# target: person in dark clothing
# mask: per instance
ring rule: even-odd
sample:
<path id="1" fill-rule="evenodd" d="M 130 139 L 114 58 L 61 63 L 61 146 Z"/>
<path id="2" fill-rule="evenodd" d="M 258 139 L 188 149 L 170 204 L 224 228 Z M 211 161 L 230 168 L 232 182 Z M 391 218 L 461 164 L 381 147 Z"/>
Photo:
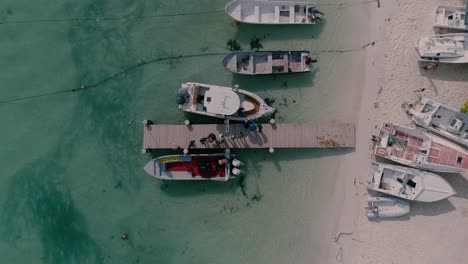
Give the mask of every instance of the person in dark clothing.
<path id="1" fill-rule="evenodd" d="M 207 141 L 208 138 L 207 137 L 203 137 L 199 140 L 202 145 L 205 145 Z"/>
<path id="2" fill-rule="evenodd" d="M 214 133 L 210 133 L 208 136 L 208 142 L 211 143 L 215 141 L 216 139 L 216 135 Z"/>
<path id="3" fill-rule="evenodd" d="M 249 121 L 246 120 L 244 123 L 244 125 L 243 125 L 245 129 L 248 129 L 249 127 Z"/>
<path id="4" fill-rule="evenodd" d="M 188 149 L 191 149 L 195 147 L 195 140 L 191 140 L 188 146 Z"/>
<path id="5" fill-rule="evenodd" d="M 262 124 L 258 124 L 257 126 L 258 128 L 258 132 L 261 133 L 262 133 L 263 127 L 263 125 Z"/>

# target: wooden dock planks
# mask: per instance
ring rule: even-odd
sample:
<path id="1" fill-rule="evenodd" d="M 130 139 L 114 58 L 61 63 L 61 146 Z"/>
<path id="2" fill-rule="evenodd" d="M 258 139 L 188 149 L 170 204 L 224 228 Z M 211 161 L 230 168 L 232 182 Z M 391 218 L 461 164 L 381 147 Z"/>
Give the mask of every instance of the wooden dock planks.
<path id="1" fill-rule="evenodd" d="M 226 124 L 214 124 L 192 125 L 188 126 L 182 125 L 167 125 L 161 124 L 144 126 L 143 149 L 166 149 L 187 148 L 191 140 L 195 140 L 195 149 L 232 148 L 342 148 L 351 148 L 355 147 L 355 128 L 353 124 L 343 123 L 330 122 L 326 123 L 306 124 L 297 124 L 289 123 L 272 125 L 268 124 L 263 124 L 263 131 L 260 133 L 256 131 L 252 132 L 247 129 L 241 124 L 229 124 L 229 133 L 226 133 Z M 220 133 L 225 136 L 224 142 L 220 144 L 212 143 L 201 144 L 199 140 L 203 137 L 207 137 L 210 133 L 214 133 L 219 140 Z M 231 135 L 235 136 L 234 140 L 229 139 Z"/>

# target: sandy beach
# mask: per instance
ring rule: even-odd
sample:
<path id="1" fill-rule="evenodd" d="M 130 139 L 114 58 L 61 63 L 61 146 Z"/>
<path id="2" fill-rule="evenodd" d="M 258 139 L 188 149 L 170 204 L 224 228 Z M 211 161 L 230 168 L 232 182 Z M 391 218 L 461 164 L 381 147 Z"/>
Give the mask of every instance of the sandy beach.
<path id="1" fill-rule="evenodd" d="M 340 164 L 340 182 L 335 189 L 336 196 L 342 198 L 335 228 L 336 238 L 330 237 L 330 248 L 329 263 L 461 263 L 467 260 L 465 249 L 468 242 L 466 227 L 468 223 L 468 174 L 441 174 L 455 189 L 458 194 L 448 199 L 433 203 L 411 203 L 411 212 L 407 216 L 389 220 L 369 221 L 365 214 L 366 199 L 372 194 L 366 188 L 366 181 L 370 179 L 370 163 L 376 159 L 372 156 L 371 134 L 377 134 L 382 121 L 390 121 L 402 124 L 412 123 L 405 113 L 405 105 L 418 101 L 418 90 L 424 90 L 419 95 L 459 108 L 468 97 L 468 65 L 440 65 L 436 71 L 425 72 L 418 63 L 414 45 L 418 38 L 439 34 L 439 29 L 433 28 L 434 10 L 438 4 L 465 5 L 465 1 L 420 1 L 396 0 L 394 1 L 381 1 L 381 8 L 370 7 L 372 25 L 369 25 L 369 34 L 366 38 L 377 40 L 375 45 L 366 49 L 366 74 L 357 124 L 357 147 L 355 152 L 346 156 Z"/>

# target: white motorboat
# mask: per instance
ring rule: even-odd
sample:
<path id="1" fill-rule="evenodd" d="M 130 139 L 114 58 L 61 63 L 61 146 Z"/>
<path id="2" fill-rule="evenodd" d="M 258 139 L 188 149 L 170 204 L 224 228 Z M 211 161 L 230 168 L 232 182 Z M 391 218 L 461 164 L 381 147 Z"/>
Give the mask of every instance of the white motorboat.
<path id="1" fill-rule="evenodd" d="M 419 57 L 419 61 L 424 62 L 447 63 L 468 63 L 468 33 L 455 33 L 453 34 L 446 34 L 422 38 L 417 41 L 416 47 Z"/>
<path id="2" fill-rule="evenodd" d="M 459 30 L 468 31 L 468 1 L 467 2 L 467 7 L 459 6 L 446 6 L 442 5 L 437 7 L 436 10 L 435 23 L 435 27 L 455 29 Z"/>
<path id="3" fill-rule="evenodd" d="M 178 106 L 181 110 L 198 114 L 237 121 L 243 121 L 257 119 L 264 115 L 273 113 L 275 109 L 269 106 L 257 95 L 248 91 L 240 89 L 236 86 L 234 88 L 198 83 L 187 82 L 182 84 L 180 89 L 178 90 L 177 99 Z"/>
<path id="4" fill-rule="evenodd" d="M 456 194 L 456 192 L 446 180 L 436 174 L 429 172 L 406 167 L 380 163 L 374 163 L 373 168 L 374 170 L 372 180 L 368 184 L 368 188 L 372 190 L 401 198 L 408 200 L 411 200 L 425 202 L 433 202 L 441 200 Z"/>
<path id="5" fill-rule="evenodd" d="M 384 218 L 395 217 L 399 217 L 408 214 L 410 211 L 410 204 L 403 200 L 391 197 L 369 197 L 368 202 L 367 212 L 366 214 L 368 218 L 376 218 L 380 217 Z"/>
<path id="6" fill-rule="evenodd" d="M 221 63 L 229 70 L 234 73 L 247 75 L 268 74 L 280 74 L 304 72 L 310 72 L 310 64 L 317 61 L 311 58 L 309 51 L 238 51 L 227 54 Z"/>
<path id="7" fill-rule="evenodd" d="M 380 130 L 379 136 L 375 139 L 376 143 L 374 149 L 374 154 L 376 155 L 411 167 L 439 172 L 449 172 L 454 173 L 468 171 L 468 151 L 461 147 L 432 133 L 419 129 L 384 122 Z"/>
<path id="8" fill-rule="evenodd" d="M 423 97 L 419 103 L 409 110 L 412 120 L 419 126 L 452 140 L 468 149 L 468 113 L 462 113 L 457 109 Z"/>
<path id="9" fill-rule="evenodd" d="M 257 24 L 316 24 L 321 18 L 317 15 L 322 15 L 324 14 L 316 9 L 316 4 L 312 2 L 301 2 L 279 1 L 251 0 L 234 0 L 226 5 L 225 10 L 231 17 L 237 21 L 246 23 Z"/>
<path id="10" fill-rule="evenodd" d="M 239 166 L 243 163 L 237 160 L 236 160 L 234 154 L 219 153 L 215 154 L 201 154 L 179 155 L 172 155 L 159 157 L 148 162 L 144 168 L 147 173 L 152 176 L 164 180 L 203 180 L 226 181 L 239 175 L 242 171 L 236 167 Z"/>

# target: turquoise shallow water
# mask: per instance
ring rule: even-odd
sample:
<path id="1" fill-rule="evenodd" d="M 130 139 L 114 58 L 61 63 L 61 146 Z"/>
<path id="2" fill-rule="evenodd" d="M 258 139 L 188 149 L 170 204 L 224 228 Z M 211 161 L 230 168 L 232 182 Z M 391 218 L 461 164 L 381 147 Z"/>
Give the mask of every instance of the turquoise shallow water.
<path id="1" fill-rule="evenodd" d="M 330 238 L 323 224 L 331 210 L 325 203 L 332 198 L 340 156 L 350 151 L 342 150 L 282 150 L 272 155 L 262 151 L 238 150 L 238 157 L 246 163 L 247 174 L 243 180 L 225 183 L 161 182 L 146 175 L 141 167 L 152 157 L 140 154 L 142 131 L 140 126 L 127 126 L 129 120 L 151 119 L 160 123 L 180 123 L 188 117 L 199 122 L 214 122 L 207 118 L 188 116 L 176 109 L 175 92 L 181 82 L 195 81 L 229 86 L 238 83 L 243 88 L 275 100 L 274 106 L 279 110 L 277 120 L 284 122 L 312 122 L 326 120 L 355 121 L 360 91 L 347 86 L 351 75 L 358 81 L 362 73 L 362 53 L 338 53 L 326 51 L 361 47 L 359 24 L 365 24 L 366 17 L 354 15 L 360 7 L 323 6 L 327 20 L 315 27 L 277 27 L 238 25 L 223 12 L 225 1 L 101 1 L 7 1 L 0 6 L 0 37 L 0 78 L 2 85 L 0 92 L 0 163 L 2 170 L 0 181 L 0 259 L 2 263 L 299 263 L 319 261 L 328 255 L 322 241 Z M 250 39 L 258 37 L 265 49 L 308 49 L 316 52 L 320 62 L 312 73 L 304 75 L 248 77 L 233 76 L 219 64 L 228 39 L 237 37 L 243 48 L 248 50 Z M 89 89 L 71 93 L 71 90 L 87 84 Z M 129 234 L 129 241 L 120 240 L 121 233 Z M 143 19 L 130 19 L 131 16 L 145 16 Z M 43 21 L 50 19 L 66 19 L 62 21 Z"/>

